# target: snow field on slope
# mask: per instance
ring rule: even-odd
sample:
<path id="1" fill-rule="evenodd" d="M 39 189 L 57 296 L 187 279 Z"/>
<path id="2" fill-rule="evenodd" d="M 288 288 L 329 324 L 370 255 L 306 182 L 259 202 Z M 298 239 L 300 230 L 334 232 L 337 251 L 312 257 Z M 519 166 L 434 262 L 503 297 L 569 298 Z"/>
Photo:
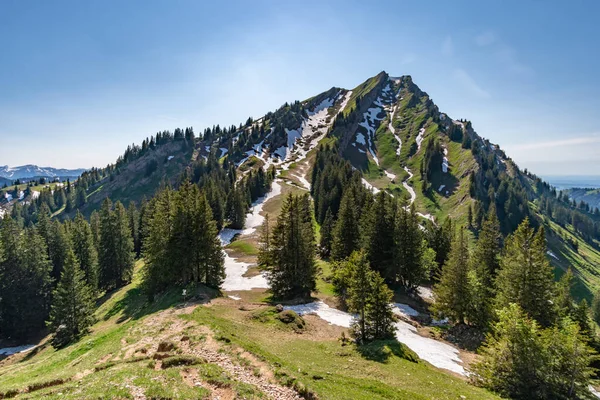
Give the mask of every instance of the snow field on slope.
<path id="1" fill-rule="evenodd" d="M 459 350 L 446 343 L 425 337 L 419 335 L 415 327 L 403 321 L 394 322 L 396 340 L 404 344 L 417 354 L 420 358 L 439 368 L 446 369 L 465 376 L 466 372 L 462 366 L 462 362 L 459 357 Z M 321 301 L 291 306 L 284 306 L 284 309 L 294 310 L 298 315 L 314 314 L 333 325 L 349 328 L 355 316 L 351 314 L 332 308 Z M 399 308 L 398 303 L 393 305 L 394 313 L 407 316 L 408 312 L 415 313 L 417 312 L 409 306 L 400 303 L 403 309 Z"/>

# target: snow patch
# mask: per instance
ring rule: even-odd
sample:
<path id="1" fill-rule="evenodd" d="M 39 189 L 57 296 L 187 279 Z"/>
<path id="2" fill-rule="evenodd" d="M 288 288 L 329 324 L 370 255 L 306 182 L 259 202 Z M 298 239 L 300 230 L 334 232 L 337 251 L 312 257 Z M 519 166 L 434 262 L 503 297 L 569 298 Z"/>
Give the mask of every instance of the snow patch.
<path id="1" fill-rule="evenodd" d="M 175 157 L 172 155 L 170 156 L 168 156 L 167 161 L 169 161 L 173 159 Z"/>
<path id="2" fill-rule="evenodd" d="M 259 198 L 254 202 L 252 207 L 250 211 L 246 216 L 245 228 L 242 232 L 242 234 L 247 235 L 251 234 L 255 232 L 257 227 L 261 226 L 265 218 L 260 214 L 265 203 L 272 198 L 277 196 L 281 194 L 281 186 L 278 179 L 277 179 L 272 182 L 271 192 L 270 190 L 265 196 Z"/>
<path id="3" fill-rule="evenodd" d="M 384 170 L 385 175 L 391 180 L 394 180 L 396 176 L 395 174 L 391 173 L 386 170 Z"/>
<path id="4" fill-rule="evenodd" d="M 395 334 L 397 340 L 406 345 L 418 355 L 422 359 L 430 363 L 436 367 L 449 370 L 462 375 L 467 375 L 458 356 L 459 351 L 451 345 L 428 338 L 419 335 L 415 327 L 403 321 L 394 322 Z M 292 310 L 301 315 L 314 314 L 333 325 L 349 328 L 355 318 L 353 315 L 330 307 L 321 301 L 306 304 L 290 306 L 284 306 L 284 309 Z M 395 313 L 403 313 L 396 305 L 392 305 Z"/>
<path id="5" fill-rule="evenodd" d="M 348 328 L 351 326 L 354 316 L 348 313 L 332 308 L 323 302 L 319 300 L 318 302 L 289 306 L 284 306 L 284 309 L 291 310 L 295 312 L 299 315 L 315 314 L 330 324 Z"/>
<path id="6" fill-rule="evenodd" d="M 417 147 L 418 145 L 418 150 L 416 151 L 419 151 L 424 138 L 425 128 L 420 128 L 419 133 L 416 139 Z"/>
<path id="7" fill-rule="evenodd" d="M 559 259 L 552 251 L 548 250 L 547 253 L 548 255 L 557 260 L 559 260 Z"/>
<path id="8" fill-rule="evenodd" d="M 241 300 L 241 297 L 233 295 L 231 295 L 227 296 L 231 299 L 238 301 Z"/>
<path id="9" fill-rule="evenodd" d="M 394 303 L 394 305 L 393 312 L 398 315 L 406 317 L 415 317 L 419 315 L 419 312 L 413 309 L 413 308 L 406 304 L 400 303 Z"/>
<path id="10" fill-rule="evenodd" d="M 225 291 L 244 291 L 256 288 L 268 288 L 269 286 L 266 277 L 261 274 L 251 277 L 244 277 L 244 275 L 252 264 L 238 261 L 224 251 L 224 263 L 226 276 L 221 288 Z"/>
<path id="11" fill-rule="evenodd" d="M 227 154 L 228 150 L 227 148 L 220 148 L 221 152 L 221 154 L 219 158 L 221 158 Z"/>
<path id="12" fill-rule="evenodd" d="M 438 190 L 438 192 L 441 192 L 445 187 L 445 185 L 443 184 L 441 185 L 440 186 Z"/>
<path id="13" fill-rule="evenodd" d="M 361 180 L 364 186 L 375 194 L 377 194 L 380 190 L 375 187 L 369 183 L 366 179 L 362 178 Z"/>
<path id="14" fill-rule="evenodd" d="M 428 287 L 423 286 L 419 286 L 418 289 L 419 296 L 423 299 L 428 300 L 434 300 L 434 295 L 432 289 Z"/>
<path id="15" fill-rule="evenodd" d="M 442 163 L 442 169 L 443 173 L 447 173 L 448 171 L 449 166 L 449 162 L 447 157 L 448 151 L 446 147 L 444 147 L 443 152 L 444 150 L 444 155 Z"/>

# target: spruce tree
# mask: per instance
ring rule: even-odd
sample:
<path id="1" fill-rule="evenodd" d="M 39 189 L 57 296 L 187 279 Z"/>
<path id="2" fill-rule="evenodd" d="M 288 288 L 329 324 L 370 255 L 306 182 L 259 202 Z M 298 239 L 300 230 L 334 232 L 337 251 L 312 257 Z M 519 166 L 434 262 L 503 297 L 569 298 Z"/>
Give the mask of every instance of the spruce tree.
<path id="1" fill-rule="evenodd" d="M 383 275 L 391 269 L 394 261 L 394 241 L 395 207 L 391 204 L 392 200 L 385 192 L 381 191 L 376 197 L 376 201 L 370 211 L 369 226 L 366 243 L 366 247 L 369 261 L 372 269 Z"/>
<path id="2" fill-rule="evenodd" d="M 423 237 L 419 226 L 416 212 L 413 205 L 409 210 L 399 206 L 394 232 L 395 239 L 393 264 L 391 264 L 392 270 L 386 274 L 391 281 L 402 285 L 406 291 L 413 291 L 426 277 L 422 260 L 423 254 Z"/>
<path id="3" fill-rule="evenodd" d="M 394 334 L 394 328 L 393 323 L 395 319 L 392 309 L 391 303 L 393 299 L 393 294 L 386 284 L 384 280 L 379 273 L 373 271 L 371 278 L 371 291 L 368 300 L 366 312 L 366 317 L 369 329 L 370 338 L 374 340 L 393 338 Z"/>
<path id="4" fill-rule="evenodd" d="M 439 283 L 434 288 L 436 301 L 434 307 L 436 311 L 451 318 L 454 321 L 458 323 L 464 323 L 466 317 L 468 317 L 471 306 L 471 298 L 469 278 L 469 252 L 467 240 L 464 234 L 464 228 L 461 227 L 452 244 L 452 248 L 450 254 L 449 259 L 443 268 Z"/>
<path id="5" fill-rule="evenodd" d="M 52 283 L 50 275 L 51 265 L 46 252 L 46 246 L 42 237 L 38 234 L 36 229 L 27 229 L 26 232 L 22 232 L 15 221 L 9 216 L 5 216 L 0 222 L 0 332 L 4 337 L 24 338 L 34 335 L 42 328 L 50 310 Z"/>
<path id="6" fill-rule="evenodd" d="M 90 225 L 78 211 L 71 230 L 71 238 L 75 255 L 79 262 L 79 266 L 85 277 L 87 283 L 94 293 L 98 288 L 98 257 Z"/>
<path id="7" fill-rule="evenodd" d="M 552 304 L 554 297 L 554 278 L 552 268 L 546 256 L 546 249 L 544 228 L 540 228 L 536 233 L 529 223 L 529 219 L 525 219 L 519 226 L 515 232 L 507 238 L 500 262 L 500 269 L 496 280 L 497 294 L 495 302 L 497 308 L 503 308 L 512 303 L 516 303 L 531 317 L 535 319 L 543 326 L 549 326 L 555 319 L 556 314 Z"/>
<path id="8" fill-rule="evenodd" d="M 350 257 L 349 261 L 353 259 L 353 263 L 349 267 L 351 272 L 348 284 L 348 295 L 347 302 L 349 311 L 358 314 L 357 320 L 355 322 L 353 328 L 353 332 L 358 341 L 363 342 L 368 340 L 368 327 L 366 318 L 368 302 L 372 291 L 371 284 L 373 272 L 370 268 L 365 251 L 355 252 L 356 257 Z"/>
<path id="9" fill-rule="evenodd" d="M 267 275 L 274 297 L 289 299 L 298 297 L 307 299 L 316 286 L 315 237 L 312 221 L 311 209 L 307 205 L 310 201 L 308 195 L 296 196 L 289 194 L 284 201 L 281 212 L 271 234 L 271 244 L 268 250 L 268 254 L 262 253 L 259 259 L 271 261 L 271 265 L 263 265 L 267 270 Z"/>
<path id="10" fill-rule="evenodd" d="M 123 205 L 119 202 L 116 203 L 113 211 L 111 201 L 107 198 L 102 205 L 100 213 L 99 274 L 99 284 L 102 289 L 109 290 L 120 287 L 130 282 L 133 274 L 134 258 L 134 246 L 126 211 Z"/>
<path id="11" fill-rule="evenodd" d="M 342 198 L 337 221 L 333 230 L 333 235 L 331 255 L 332 259 L 337 260 L 341 260 L 347 258 L 353 251 L 358 249 L 360 244 L 359 225 L 359 217 L 356 212 L 355 199 L 352 190 L 346 189 Z"/>
<path id="12" fill-rule="evenodd" d="M 481 327 L 486 327 L 493 316 L 494 283 L 499 264 L 500 245 L 501 237 L 499 225 L 495 212 L 493 209 L 484 222 L 470 260 L 471 262 L 471 273 L 470 277 L 473 300 L 472 322 Z"/>
<path id="13" fill-rule="evenodd" d="M 61 274 L 60 281 L 53 294 L 52 308 L 48 325 L 54 334 L 52 341 L 54 347 L 62 347 L 68 344 L 84 335 L 88 332 L 89 328 L 94 322 L 94 303 L 92 295 L 92 290 L 86 283 L 84 274 L 79 267 L 73 250 L 69 247 L 67 251 L 67 255 L 64 268 Z"/>
<path id="14" fill-rule="evenodd" d="M 333 237 L 333 231 L 335 224 L 331 210 L 331 208 L 328 208 L 326 213 L 325 218 L 321 226 L 320 235 L 320 250 L 321 256 L 325 257 L 329 257 L 331 250 L 332 243 Z"/>

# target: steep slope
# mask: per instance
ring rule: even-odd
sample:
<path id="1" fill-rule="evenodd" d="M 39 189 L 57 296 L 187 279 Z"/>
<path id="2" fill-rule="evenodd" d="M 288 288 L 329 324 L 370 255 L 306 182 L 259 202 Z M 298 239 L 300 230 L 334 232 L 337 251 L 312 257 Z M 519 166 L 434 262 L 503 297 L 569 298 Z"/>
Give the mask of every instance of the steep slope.
<path id="1" fill-rule="evenodd" d="M 414 83 L 410 76 L 392 77 L 383 72 L 355 88 L 348 107 L 336 120 L 329 136 L 338 143 L 340 153 L 364 174 L 364 185 L 375 191 L 384 190 L 395 196 L 403 197 L 410 203 L 414 203 L 423 218 L 439 223 L 449 216 L 457 224 L 471 227 L 474 236 L 485 212 L 493 205 L 501 222 L 503 232 L 507 234 L 513 231 L 523 218 L 528 217 L 536 224 L 545 226 L 550 249 L 548 256 L 557 269 L 558 277 L 571 266 L 579 280 L 576 293 L 580 297 L 588 297 L 600 284 L 596 263 L 600 261 L 599 216 L 561 200 L 554 189 L 534 175 L 522 171 L 501 149 L 476 133 L 470 121 L 453 119 L 438 109 L 429 96 Z"/>
<path id="2" fill-rule="evenodd" d="M 595 208 L 600 208 L 600 189 L 592 188 L 572 188 L 564 191 L 570 198 L 578 203 L 582 201 L 587 204 L 592 210 Z"/>
<path id="3" fill-rule="evenodd" d="M 428 94 L 420 89 L 409 76 L 393 77 L 382 71 L 351 90 L 334 87 L 309 99 L 288 104 L 257 119 L 250 118 L 240 126 L 206 128 L 199 139 L 186 140 L 181 131 L 164 144 L 141 151 L 139 157 L 129 159 L 127 155 L 100 180 L 88 189 L 88 202 L 82 209 L 87 215 L 107 197 L 127 203 L 151 196 L 164 183 L 175 185 L 182 174 L 193 174 L 198 163 L 212 156 L 220 162 L 232 161 L 238 169 L 238 177 L 255 168 L 275 166 L 284 185 L 282 191 L 310 189 L 309 175 L 318 143 L 334 143 L 342 156 L 364 175 L 363 183 L 374 191 L 384 190 L 415 205 L 424 222 L 442 223 L 448 216 L 458 225 L 469 226 L 474 237 L 486 212 L 494 205 L 505 235 L 511 232 L 527 216 L 537 225 L 545 225 L 551 251 L 549 256 L 559 275 L 568 267 L 573 267 L 580 282 L 578 294 L 586 297 L 600 285 L 595 266 L 600 259 L 600 216 L 576 208 L 559 198 L 555 190 L 534 175 L 522 171 L 501 149 L 476 133 L 470 121 L 453 119 L 439 110 Z M 576 249 L 572 242 L 582 243 Z"/>

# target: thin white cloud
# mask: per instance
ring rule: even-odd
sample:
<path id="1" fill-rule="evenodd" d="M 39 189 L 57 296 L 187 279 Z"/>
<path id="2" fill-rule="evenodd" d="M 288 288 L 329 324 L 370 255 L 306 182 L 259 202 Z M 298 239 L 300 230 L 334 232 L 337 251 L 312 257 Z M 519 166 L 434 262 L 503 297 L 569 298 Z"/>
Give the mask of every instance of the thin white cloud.
<path id="1" fill-rule="evenodd" d="M 575 146 L 579 145 L 586 144 L 600 143 L 600 135 L 591 135 L 593 136 L 578 137 L 558 140 L 539 142 L 535 142 L 522 144 L 510 145 L 504 146 L 508 149 L 517 150 L 532 150 L 549 149 L 562 147 L 567 146 Z"/>
<path id="2" fill-rule="evenodd" d="M 483 32 L 475 37 L 475 42 L 477 45 L 482 47 L 491 45 L 492 44 L 497 40 L 497 38 L 494 32 L 490 31 L 485 31 L 487 32 Z"/>
<path id="3" fill-rule="evenodd" d="M 522 75 L 532 74 L 534 72 L 532 68 L 520 61 L 517 52 L 514 48 L 503 41 L 501 39 L 497 34 L 492 31 L 485 31 L 475 36 L 474 40 L 476 45 L 482 48 L 486 48 L 489 55 L 493 56 L 498 60 L 499 64 L 504 66 L 509 72 Z"/>
<path id="4" fill-rule="evenodd" d="M 406 53 L 402 58 L 400 62 L 400 64 L 405 65 L 413 63 L 418 59 L 417 55 L 413 53 Z"/>
<path id="5" fill-rule="evenodd" d="M 481 87 L 465 70 L 461 69 L 456 69 L 454 72 L 454 78 L 467 90 L 477 97 L 484 99 L 490 98 L 492 96 L 488 92 Z"/>
<path id="6" fill-rule="evenodd" d="M 447 36 L 442 43 L 442 54 L 446 56 L 452 56 L 454 53 L 454 47 L 452 38 L 449 36 Z"/>

